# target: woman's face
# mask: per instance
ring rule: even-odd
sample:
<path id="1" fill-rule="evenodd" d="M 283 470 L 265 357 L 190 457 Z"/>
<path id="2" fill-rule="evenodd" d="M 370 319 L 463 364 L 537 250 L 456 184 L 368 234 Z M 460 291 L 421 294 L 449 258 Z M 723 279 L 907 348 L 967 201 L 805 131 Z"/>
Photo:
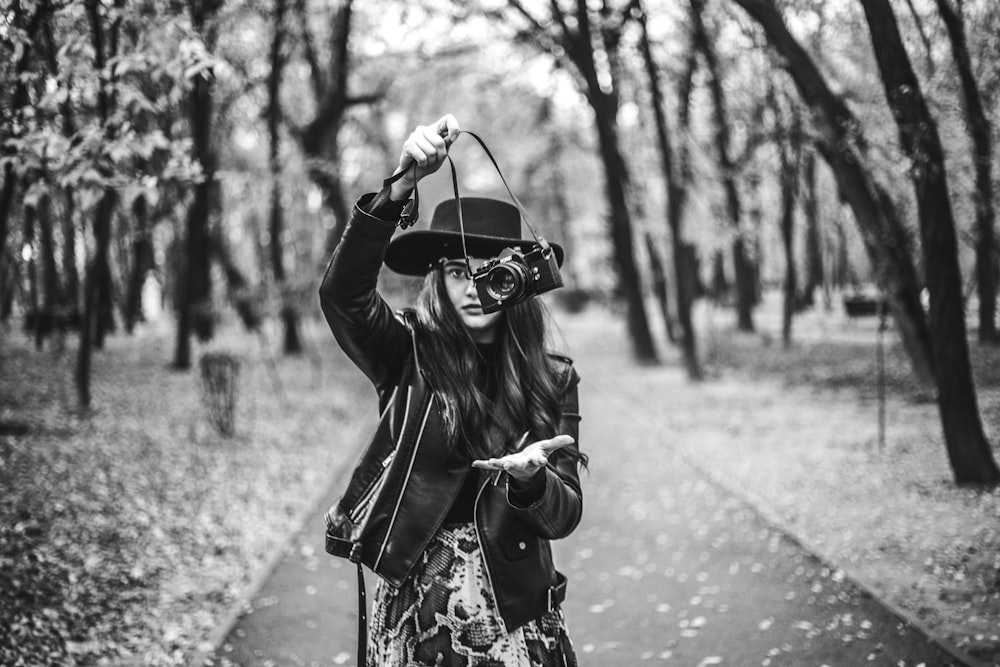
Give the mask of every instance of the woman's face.
<path id="1" fill-rule="evenodd" d="M 495 342 L 502 312 L 498 311 L 487 314 L 483 312 L 478 295 L 471 278 L 468 274 L 465 260 L 447 260 L 443 265 L 444 283 L 448 297 L 462 321 L 468 329 L 474 341 L 478 343 L 490 343 Z M 471 267 L 474 273 L 487 260 L 479 258 L 470 258 Z"/>

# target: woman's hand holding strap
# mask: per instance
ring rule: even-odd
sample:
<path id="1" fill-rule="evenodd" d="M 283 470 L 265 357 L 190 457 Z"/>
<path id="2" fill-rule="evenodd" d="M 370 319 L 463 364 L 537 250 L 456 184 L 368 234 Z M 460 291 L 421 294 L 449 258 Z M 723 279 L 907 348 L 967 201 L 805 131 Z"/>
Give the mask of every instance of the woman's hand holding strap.
<path id="1" fill-rule="evenodd" d="M 456 118 L 448 113 L 432 125 L 417 126 L 404 142 L 398 165 L 391 183 L 389 196 L 392 200 L 399 201 L 408 198 L 420 179 L 437 171 L 441 166 L 447 156 L 448 147 L 459 136 L 460 127 Z"/>

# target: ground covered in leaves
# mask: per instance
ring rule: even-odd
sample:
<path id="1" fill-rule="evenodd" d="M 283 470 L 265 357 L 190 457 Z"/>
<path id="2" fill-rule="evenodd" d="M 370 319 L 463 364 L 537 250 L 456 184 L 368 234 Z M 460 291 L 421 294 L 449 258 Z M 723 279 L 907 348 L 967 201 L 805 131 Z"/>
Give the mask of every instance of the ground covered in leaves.
<path id="1" fill-rule="evenodd" d="M 915 382 L 904 353 L 890 327 L 883 335 L 884 365 L 884 429 L 879 437 L 879 333 L 875 318 L 850 321 L 837 312 L 812 311 L 797 318 L 791 347 L 781 345 L 775 308 L 762 310 L 756 334 L 736 334 L 726 314 L 702 312 L 702 328 L 707 332 L 704 353 L 711 378 L 696 393 L 702 408 L 672 413 L 681 447 L 687 458 L 737 492 L 814 550 L 943 638 L 975 657 L 1000 665 L 1000 489 L 960 488 L 955 485 L 948 461 L 937 405 Z M 970 352 L 982 421 L 996 460 L 1000 461 L 1000 348 L 971 341 Z"/>
<path id="2" fill-rule="evenodd" d="M 197 350 L 195 368 L 182 373 L 170 369 L 174 339 L 169 330 L 148 329 L 133 337 L 115 336 L 94 357 L 93 412 L 81 416 L 73 388 L 74 343 L 35 352 L 19 332 L 0 332 L 0 665 L 128 664 L 178 665 L 206 639 L 250 579 L 325 491 L 346 456 L 351 456 L 366 419 L 374 415 L 374 395 L 364 379 L 338 352 L 323 323 L 306 325 L 310 353 L 297 359 L 275 358 L 267 339 L 231 332 L 207 349 Z M 241 361 L 233 436 L 222 438 L 207 419 L 197 365 L 198 354 L 209 351 L 235 354 Z"/>
<path id="3" fill-rule="evenodd" d="M 73 345 L 35 352 L 18 332 L 0 332 L 0 629 L 0 665 L 180 664 L 205 642 L 242 591 L 325 492 L 332 476 L 348 461 L 374 415 L 373 391 L 337 350 L 322 323 L 308 323 L 309 354 L 295 360 L 273 356 L 277 331 L 266 340 L 230 332 L 206 351 L 234 351 L 241 360 L 235 436 L 224 439 L 214 431 L 204 410 L 197 369 L 182 373 L 169 370 L 173 341 L 170 328 L 111 338 L 95 359 L 93 413 L 79 415 L 72 387 Z M 663 404 L 663 442 L 724 487 L 734 491 L 833 565 L 966 651 L 990 661 L 1000 660 L 1000 501 L 999 491 L 956 488 L 952 482 L 935 403 L 916 387 L 892 331 L 885 333 L 886 371 L 885 440 L 879 443 L 875 322 L 819 311 L 798 318 L 791 348 L 781 346 L 772 309 L 762 309 L 756 334 L 737 334 L 723 312 L 701 311 L 698 324 L 708 380 L 695 386 L 679 380 L 679 362 L 670 350 L 659 369 L 611 365 L 638 399 Z M 570 354 L 627 357 L 622 325 L 595 309 L 575 317 L 561 315 Z M 1000 350 L 971 345 L 984 428 L 1000 459 Z M 596 471 L 615 452 L 600 443 L 586 443 Z"/>

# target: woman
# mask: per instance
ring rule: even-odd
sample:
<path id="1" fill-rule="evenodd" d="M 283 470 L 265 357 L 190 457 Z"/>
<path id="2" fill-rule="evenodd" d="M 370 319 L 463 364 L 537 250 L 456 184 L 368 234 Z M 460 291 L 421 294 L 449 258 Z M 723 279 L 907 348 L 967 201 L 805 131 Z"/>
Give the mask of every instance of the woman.
<path id="1" fill-rule="evenodd" d="M 454 200 L 436 208 L 429 230 L 411 231 L 389 242 L 417 181 L 439 169 L 460 128 L 450 114 L 434 125 L 417 127 L 404 143 L 394 181 L 388 178 L 382 192 L 360 198 L 319 288 L 324 313 L 341 347 L 375 385 L 380 402 L 380 423 L 341 500 L 327 513 L 328 533 L 348 536 L 349 557 L 378 573 L 367 659 L 368 665 L 576 665 L 560 607 L 567 580 L 554 569 L 549 541 L 571 534 L 580 520 L 583 505 L 577 466 L 587 462 L 575 443 L 578 432 L 577 376 L 569 359 L 545 353 L 544 311 L 535 298 L 485 314 L 468 273 L 509 247 L 527 249 L 533 242 L 520 238 L 520 217 L 515 207 L 495 200 L 462 198 L 467 266 Z M 375 291 L 382 261 L 393 271 L 424 277 L 415 309 L 394 314 Z M 563 250 L 552 245 L 560 263 Z"/>

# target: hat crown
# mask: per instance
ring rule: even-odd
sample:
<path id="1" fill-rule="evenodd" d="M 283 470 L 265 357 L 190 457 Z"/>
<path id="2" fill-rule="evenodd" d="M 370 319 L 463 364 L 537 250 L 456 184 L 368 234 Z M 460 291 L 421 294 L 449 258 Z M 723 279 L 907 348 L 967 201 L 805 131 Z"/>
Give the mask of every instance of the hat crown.
<path id="1" fill-rule="evenodd" d="M 518 208 L 507 202 L 489 198 L 461 197 L 462 225 L 459 224 L 457 200 L 452 199 L 441 202 L 435 209 L 430 224 L 430 231 L 461 233 L 464 229 L 464 234 L 521 240 L 521 216 Z"/>

